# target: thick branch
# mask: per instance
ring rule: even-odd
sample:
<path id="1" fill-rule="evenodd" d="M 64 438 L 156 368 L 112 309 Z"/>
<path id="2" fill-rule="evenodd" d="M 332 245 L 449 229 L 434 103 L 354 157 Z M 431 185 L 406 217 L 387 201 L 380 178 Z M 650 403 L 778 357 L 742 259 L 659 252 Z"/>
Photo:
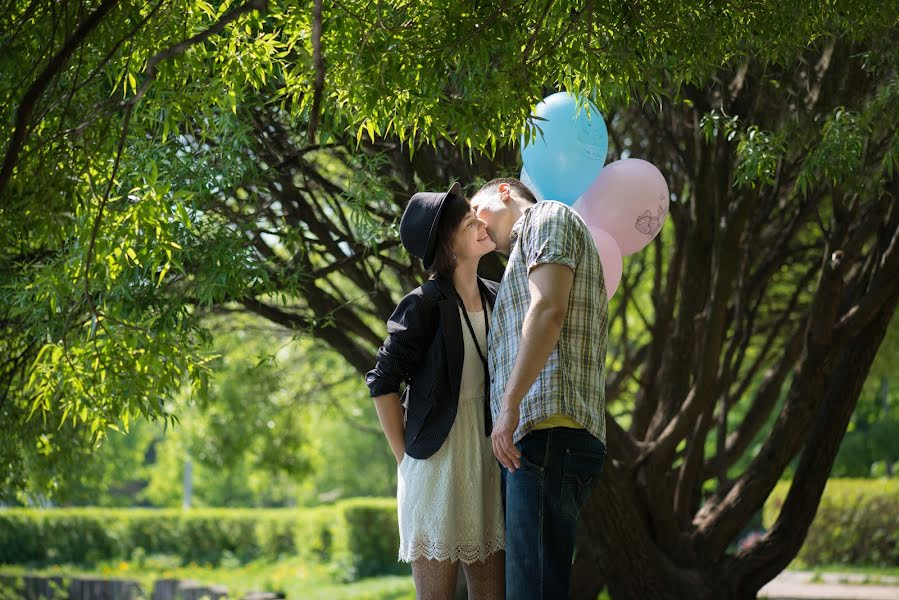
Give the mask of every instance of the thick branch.
<path id="1" fill-rule="evenodd" d="M 816 512 L 827 480 L 861 390 L 899 301 L 899 284 L 894 283 L 888 297 L 866 327 L 844 345 L 836 366 L 829 378 L 825 402 L 817 414 L 809 440 L 802 454 L 789 491 L 776 522 L 762 540 L 736 557 L 740 570 L 745 573 L 741 579 L 743 588 L 754 593 L 786 567 L 799 551 Z"/>
<path id="2" fill-rule="evenodd" d="M 717 378 L 719 369 L 720 351 L 724 341 L 727 328 L 727 313 L 728 301 L 734 285 L 739 257 L 738 247 L 744 228 L 747 224 L 751 203 L 747 197 L 735 201 L 737 207 L 728 216 L 729 224 L 726 230 L 721 231 L 716 242 L 712 293 L 705 310 L 706 318 L 696 381 L 690 391 L 679 413 L 668 423 L 651 447 L 652 460 L 658 464 L 669 464 L 679 442 L 688 434 L 691 425 L 716 399 L 721 385 Z M 692 440 L 688 443 L 704 444 L 704 440 Z"/>
<path id="3" fill-rule="evenodd" d="M 832 364 L 832 330 L 840 300 L 843 271 L 826 256 L 814 302 L 810 310 L 805 337 L 805 351 L 782 412 L 761 450 L 743 474 L 722 498 L 717 493 L 709 502 L 715 509 L 697 517 L 694 522 L 697 528 L 694 538 L 701 555 L 709 558 L 719 556 L 770 493 L 784 469 L 802 445 L 824 395 Z"/>
<path id="4" fill-rule="evenodd" d="M 704 467 L 702 478 L 706 479 L 724 474 L 742 455 L 766 422 L 776 404 L 784 382 L 793 369 L 801 351 L 803 338 L 802 334 L 796 334 L 786 346 L 777 365 L 766 373 L 753 400 L 752 405 L 734 432 L 727 437 L 724 452 L 719 454 Z M 708 504 L 705 509 L 710 509 L 712 505 Z"/>
<path id="5" fill-rule="evenodd" d="M 869 291 L 862 297 L 861 301 L 853 305 L 840 319 L 836 327 L 836 335 L 840 338 L 846 337 L 863 328 L 879 313 L 879 309 L 888 299 L 892 293 L 896 282 L 899 278 L 899 227 L 895 227 L 889 246 L 881 259 L 878 271 L 869 287 Z"/>

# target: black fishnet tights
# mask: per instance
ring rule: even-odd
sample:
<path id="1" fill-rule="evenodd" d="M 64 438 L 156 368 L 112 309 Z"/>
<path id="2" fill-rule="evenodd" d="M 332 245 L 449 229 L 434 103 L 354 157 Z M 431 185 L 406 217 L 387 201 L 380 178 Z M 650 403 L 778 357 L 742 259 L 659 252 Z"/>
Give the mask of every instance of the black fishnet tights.
<path id="1" fill-rule="evenodd" d="M 455 592 L 459 562 L 441 561 L 421 558 L 411 562 L 417 600 L 452 600 Z M 461 563 L 467 583 L 469 600 L 502 600 L 504 596 L 504 568 L 505 552 L 499 551 L 490 555 L 484 561 L 467 564 Z"/>

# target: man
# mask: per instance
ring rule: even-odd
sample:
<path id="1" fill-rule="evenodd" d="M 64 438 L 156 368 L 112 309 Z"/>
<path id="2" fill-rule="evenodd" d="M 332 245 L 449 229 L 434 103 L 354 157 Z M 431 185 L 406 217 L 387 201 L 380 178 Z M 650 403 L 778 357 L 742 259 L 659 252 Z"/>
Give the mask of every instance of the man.
<path id="1" fill-rule="evenodd" d="M 608 305 L 600 261 L 587 226 L 571 208 L 554 201 L 537 202 L 526 186 L 516 179 L 492 179 L 470 200 L 478 217 L 485 221 L 499 251 L 509 254 L 507 267 L 498 293 L 489 336 L 493 451 L 503 468 L 503 487 L 506 509 L 506 592 L 508 599 L 567 598 L 578 515 L 600 475 L 605 455 L 605 424 L 604 365 L 606 353 Z"/>

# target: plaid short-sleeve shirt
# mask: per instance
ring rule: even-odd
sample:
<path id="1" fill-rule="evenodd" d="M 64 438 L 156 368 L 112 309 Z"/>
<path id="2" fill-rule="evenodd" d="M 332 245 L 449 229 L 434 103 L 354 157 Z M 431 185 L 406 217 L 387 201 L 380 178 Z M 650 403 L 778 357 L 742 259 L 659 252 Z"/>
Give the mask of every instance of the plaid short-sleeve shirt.
<path id="1" fill-rule="evenodd" d="M 521 403 L 519 427 L 512 438 L 516 442 L 529 433 L 536 424 L 555 414 L 567 414 L 605 444 L 606 436 L 605 411 L 605 365 L 608 323 L 608 304 L 601 265 L 598 254 L 587 226 L 569 206 L 553 201 L 541 201 L 524 214 L 513 227 L 509 259 L 497 297 L 489 334 L 489 363 L 491 375 L 491 407 L 494 419 L 498 419 L 503 394 L 517 357 L 523 322 L 530 305 L 528 274 L 538 264 L 553 263 L 566 265 L 575 272 L 566 316 L 557 346 L 550 355 L 545 366 Z"/>

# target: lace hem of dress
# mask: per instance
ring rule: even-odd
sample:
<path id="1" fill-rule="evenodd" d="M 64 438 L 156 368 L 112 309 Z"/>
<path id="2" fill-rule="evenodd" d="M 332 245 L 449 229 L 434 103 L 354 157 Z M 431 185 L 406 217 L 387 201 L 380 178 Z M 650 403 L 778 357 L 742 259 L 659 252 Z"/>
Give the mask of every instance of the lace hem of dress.
<path id="1" fill-rule="evenodd" d="M 444 561 L 460 561 L 466 564 L 485 561 L 489 556 L 498 551 L 505 549 L 505 540 L 503 535 L 486 540 L 483 544 L 460 544 L 450 547 L 446 546 L 444 542 L 435 542 L 428 540 L 418 540 L 413 543 L 402 545 L 399 550 L 399 561 L 410 563 L 415 560 L 421 558 Z"/>

